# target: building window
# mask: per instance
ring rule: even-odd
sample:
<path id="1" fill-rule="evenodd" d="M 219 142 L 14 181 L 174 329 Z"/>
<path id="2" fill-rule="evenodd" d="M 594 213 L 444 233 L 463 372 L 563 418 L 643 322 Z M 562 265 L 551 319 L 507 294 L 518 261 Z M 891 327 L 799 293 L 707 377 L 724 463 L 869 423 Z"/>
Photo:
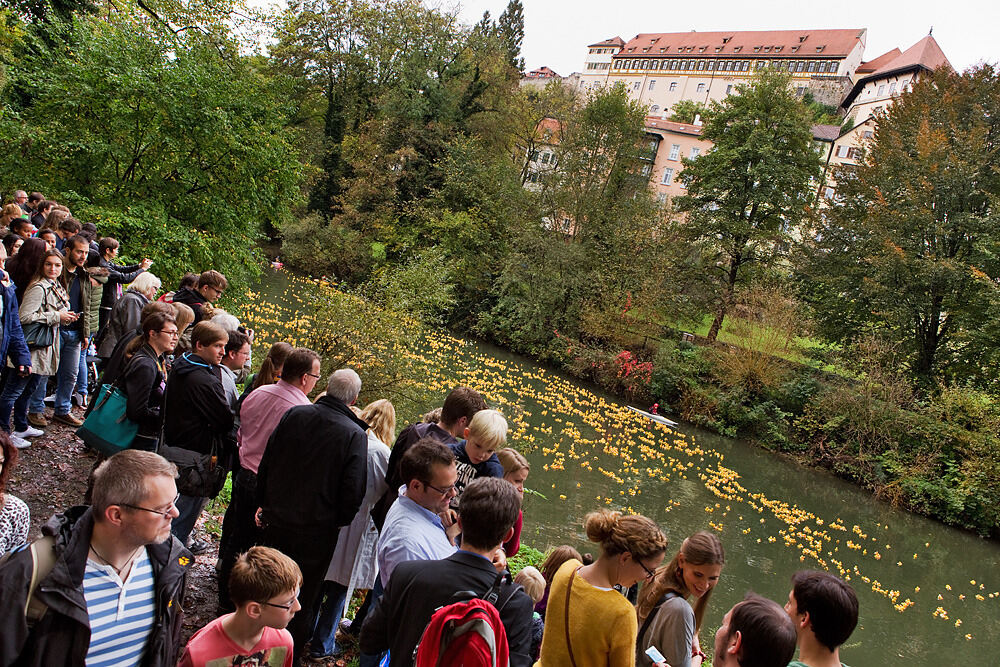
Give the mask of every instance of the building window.
<path id="1" fill-rule="evenodd" d="M 796 67 L 796 72 L 803 72 L 805 67 L 805 62 L 803 61 L 798 61 Z"/>
<path id="2" fill-rule="evenodd" d="M 699 60 L 697 69 L 700 71 L 705 69 L 706 62 L 703 60 Z"/>
<path id="3" fill-rule="evenodd" d="M 695 92 L 701 93 L 705 92 L 706 88 L 706 84 L 704 83 L 698 83 L 697 86 L 697 91 Z"/>
<path id="4" fill-rule="evenodd" d="M 673 181 L 674 169 L 672 168 L 665 168 L 661 181 L 662 184 L 666 185 L 670 185 Z"/>
<path id="5" fill-rule="evenodd" d="M 655 114 L 659 112 L 659 106 L 657 105 L 653 105 L 650 110 L 651 114 Z"/>
<path id="6" fill-rule="evenodd" d="M 633 86 L 633 89 L 636 91 L 640 90 L 641 82 L 635 82 Z"/>
<path id="7" fill-rule="evenodd" d="M 731 94 L 733 87 L 732 83 L 726 86 L 726 93 L 727 95 Z"/>
<path id="8" fill-rule="evenodd" d="M 815 71 L 816 65 L 815 61 L 809 61 L 807 67 L 807 72 L 811 73 Z"/>
<path id="9" fill-rule="evenodd" d="M 689 154 L 689 158 L 693 160 L 697 158 L 699 156 L 700 152 L 700 148 L 698 147 L 692 147 L 690 150 Z"/>
<path id="10" fill-rule="evenodd" d="M 672 144 L 668 159 L 673 160 L 678 160 L 680 151 L 680 144 Z"/>
<path id="11" fill-rule="evenodd" d="M 894 81 L 891 85 L 890 83 L 889 91 L 888 93 L 890 96 L 895 94 L 896 88 L 896 84 Z"/>
<path id="12" fill-rule="evenodd" d="M 659 193 L 657 196 L 657 200 L 660 205 L 665 204 L 667 199 L 667 194 L 665 193 Z"/>
<path id="13" fill-rule="evenodd" d="M 677 88 L 677 82 L 671 82 L 669 85 L 669 91 L 674 92 Z"/>
<path id="14" fill-rule="evenodd" d="M 871 139 L 873 136 L 873 131 L 871 130 L 866 130 L 862 132 L 863 139 Z"/>
<path id="15" fill-rule="evenodd" d="M 824 197 L 829 200 L 833 200 L 835 191 L 833 187 L 827 186 L 824 190 Z"/>
<path id="16" fill-rule="evenodd" d="M 844 145 L 837 146 L 836 156 L 840 158 L 845 158 L 849 159 L 852 158 L 852 153 L 854 149 L 848 146 Z"/>
<path id="17" fill-rule="evenodd" d="M 652 169 L 652 165 L 648 164 L 647 164 L 642 167 L 642 175 L 647 178 L 650 176 Z"/>
<path id="18" fill-rule="evenodd" d="M 666 70 L 668 69 L 669 61 L 665 60 L 661 61 L 660 69 L 662 70 Z"/>
<path id="19" fill-rule="evenodd" d="M 648 90 L 650 90 L 650 91 L 654 89 L 656 81 L 655 80 L 650 80 L 648 86 Z"/>
<path id="20" fill-rule="evenodd" d="M 883 96 L 886 87 L 884 83 L 878 87 L 877 95 L 880 97 Z"/>

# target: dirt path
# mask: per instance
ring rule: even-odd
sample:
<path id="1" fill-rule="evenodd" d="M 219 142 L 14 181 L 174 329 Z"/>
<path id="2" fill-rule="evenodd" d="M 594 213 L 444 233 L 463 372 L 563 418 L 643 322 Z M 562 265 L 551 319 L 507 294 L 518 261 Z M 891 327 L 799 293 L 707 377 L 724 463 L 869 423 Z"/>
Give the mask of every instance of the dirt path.
<path id="1" fill-rule="evenodd" d="M 82 504 L 88 477 L 97 459 L 95 454 L 84 449 L 82 442 L 73 434 L 74 428 L 58 424 L 51 424 L 44 435 L 33 439 L 32 447 L 19 451 L 19 459 L 8 483 L 8 491 L 26 501 L 31 513 L 31 537 L 37 537 L 41 526 L 54 514 L 74 505 Z M 218 543 L 214 536 L 203 534 L 212 544 L 212 548 L 196 557 L 196 563 L 188 577 L 183 637 L 185 643 L 192 633 L 216 617 L 217 587 L 214 569 Z"/>

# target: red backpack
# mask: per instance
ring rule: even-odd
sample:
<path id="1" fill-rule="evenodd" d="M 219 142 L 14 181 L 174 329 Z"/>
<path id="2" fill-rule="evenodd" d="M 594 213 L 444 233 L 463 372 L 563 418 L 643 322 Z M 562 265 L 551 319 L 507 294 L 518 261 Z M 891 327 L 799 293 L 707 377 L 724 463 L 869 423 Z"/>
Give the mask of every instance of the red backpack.
<path id="1" fill-rule="evenodd" d="M 509 650 L 505 629 L 501 621 L 496 604 L 501 576 L 483 598 L 474 597 L 474 593 L 464 592 L 470 599 L 446 605 L 435 611 L 426 627 L 414 652 L 414 667 L 509 667 Z"/>

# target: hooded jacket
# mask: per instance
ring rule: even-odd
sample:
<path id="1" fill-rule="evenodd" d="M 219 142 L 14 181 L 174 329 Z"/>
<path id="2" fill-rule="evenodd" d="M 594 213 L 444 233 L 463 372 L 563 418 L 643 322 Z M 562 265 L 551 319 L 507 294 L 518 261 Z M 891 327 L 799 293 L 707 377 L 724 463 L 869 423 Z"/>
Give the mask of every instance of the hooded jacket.
<path id="1" fill-rule="evenodd" d="M 0 568 L 0 661 L 0 667 L 83 666 L 90 642 L 89 618 L 83 591 L 83 579 L 95 519 L 88 506 L 77 506 L 54 516 L 42 527 L 42 534 L 55 537 L 56 562 L 51 572 L 39 583 L 34 597 L 48 606 L 47 612 L 32 628 L 28 627 L 24 611 L 33 567 L 30 549 L 23 548 L 15 552 Z M 183 605 L 187 571 L 193 562 L 193 555 L 172 535 L 166 542 L 146 546 L 154 577 L 155 617 L 142 663 L 144 667 L 173 667 L 178 659 Z"/>
<path id="2" fill-rule="evenodd" d="M 208 300 L 197 290 L 185 287 L 175 291 L 172 301 L 178 303 L 182 303 L 191 307 L 195 315 L 195 318 L 192 324 L 196 324 L 204 319 L 204 305 Z"/>
<path id="3" fill-rule="evenodd" d="M 19 317 L 19 307 L 16 295 L 16 289 L 6 273 L 0 270 L 0 298 L 2 298 L 2 318 L 0 322 L 2 329 L 0 333 L 0 366 L 9 356 L 13 367 L 31 365 L 31 356 L 25 341 Z"/>
<path id="4" fill-rule="evenodd" d="M 148 298 L 137 290 L 129 289 L 115 305 L 110 318 L 101 334 L 98 345 L 97 356 L 103 358 L 110 357 L 120 337 L 125 333 L 137 328 L 140 322 L 142 310 L 149 302 Z"/>
<path id="5" fill-rule="evenodd" d="M 207 454 L 211 453 L 214 438 L 225 438 L 233 431 L 234 415 L 224 391 L 218 370 L 193 353 L 184 353 L 174 364 L 169 374 L 163 408 L 164 444 Z"/>

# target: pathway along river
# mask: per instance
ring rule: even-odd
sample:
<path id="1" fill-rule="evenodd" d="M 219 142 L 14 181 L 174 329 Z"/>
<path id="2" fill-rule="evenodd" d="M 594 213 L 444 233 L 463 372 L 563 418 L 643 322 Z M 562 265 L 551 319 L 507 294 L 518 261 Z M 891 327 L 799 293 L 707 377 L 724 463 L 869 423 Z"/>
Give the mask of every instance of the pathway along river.
<path id="1" fill-rule="evenodd" d="M 396 400 L 400 427 L 423 411 L 439 405 L 449 387 L 462 383 L 476 388 L 509 417 L 511 428 L 508 441 L 526 451 L 533 467 L 526 486 L 542 495 L 526 494 L 523 541 L 541 550 L 566 542 L 583 551 L 594 551 L 582 531 L 582 517 L 593 508 L 608 507 L 645 514 L 658 522 L 669 537 L 671 554 L 688 534 L 700 529 L 717 530 L 727 550 L 727 562 L 706 617 L 701 643 L 708 647 L 724 612 L 750 589 L 784 604 L 792 572 L 802 568 L 823 568 L 848 578 L 860 597 L 860 624 L 841 653 L 843 661 L 855 667 L 894 664 L 922 666 L 1000 664 L 1000 545 L 921 517 L 893 509 L 860 490 L 821 471 L 805 468 L 743 441 L 722 437 L 685 425 L 671 429 L 626 410 L 624 403 L 504 350 L 432 332 L 412 357 L 422 370 L 404 399 Z M 242 314 L 259 333 L 258 355 L 274 340 L 293 339 L 311 323 L 303 315 L 300 297 L 307 290 L 329 290 L 283 272 L 267 277 Z"/>

